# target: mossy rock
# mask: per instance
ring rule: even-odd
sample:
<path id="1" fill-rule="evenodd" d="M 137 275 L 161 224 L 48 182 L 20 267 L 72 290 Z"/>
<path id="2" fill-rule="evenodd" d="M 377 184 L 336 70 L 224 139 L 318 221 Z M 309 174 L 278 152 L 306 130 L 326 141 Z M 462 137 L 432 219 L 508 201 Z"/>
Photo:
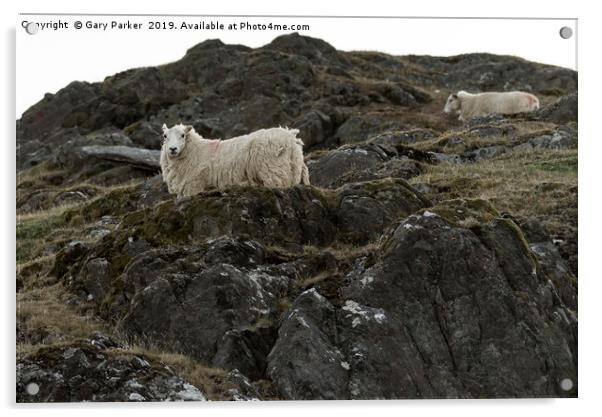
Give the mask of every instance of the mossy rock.
<path id="1" fill-rule="evenodd" d="M 137 199 L 134 193 L 134 188 L 123 188 L 111 191 L 107 194 L 75 208 L 66 210 L 61 216 L 64 223 L 68 224 L 72 222 L 76 219 L 81 216 L 84 220 L 88 222 L 97 220 L 106 215 L 119 216 L 137 209 Z"/>
<path id="2" fill-rule="evenodd" d="M 501 214 L 495 209 L 489 201 L 481 199 L 454 199 L 441 202 L 437 206 L 427 209 L 443 217 L 449 223 L 455 226 L 466 227 L 470 227 L 489 222 L 496 218 L 500 218 Z"/>

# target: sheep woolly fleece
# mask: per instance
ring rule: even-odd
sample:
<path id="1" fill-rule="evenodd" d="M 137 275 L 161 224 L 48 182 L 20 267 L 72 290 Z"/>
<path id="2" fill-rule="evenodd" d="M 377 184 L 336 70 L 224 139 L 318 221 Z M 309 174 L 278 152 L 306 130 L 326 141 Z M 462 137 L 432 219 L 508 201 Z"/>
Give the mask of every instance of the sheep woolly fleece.
<path id="1" fill-rule="evenodd" d="M 301 184 L 309 185 L 308 169 L 304 162 L 302 140 L 296 137 L 299 131 L 295 129 L 277 128 L 263 129 L 241 136 L 226 140 L 211 140 L 202 138 L 191 126 L 184 126 L 180 124 L 169 129 L 164 125 L 163 130 L 165 135 L 178 134 L 183 138 L 178 155 L 173 155 L 173 151 L 167 148 L 174 145 L 165 140 L 161 152 L 160 163 L 164 179 L 170 193 L 176 194 L 180 197 L 194 195 L 207 190 L 214 189 L 222 190 L 235 185 L 248 186 L 262 186 L 270 188 L 283 188 Z"/>
<path id="2" fill-rule="evenodd" d="M 456 110 L 459 115 L 459 120 L 464 121 L 477 116 L 481 116 L 494 113 L 505 114 L 513 114 L 533 111 L 539 109 L 539 101 L 537 97 L 532 94 L 520 91 L 504 92 L 488 92 L 476 94 L 472 94 L 464 91 L 459 91 L 455 96 L 451 95 L 444 111 L 448 112 Z"/>

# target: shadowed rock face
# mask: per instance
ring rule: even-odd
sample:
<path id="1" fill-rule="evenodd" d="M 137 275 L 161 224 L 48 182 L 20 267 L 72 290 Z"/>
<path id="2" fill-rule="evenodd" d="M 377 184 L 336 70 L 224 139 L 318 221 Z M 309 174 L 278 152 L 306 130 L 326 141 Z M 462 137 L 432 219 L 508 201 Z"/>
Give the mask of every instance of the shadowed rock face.
<path id="1" fill-rule="evenodd" d="M 285 399 L 348 399 L 347 384 L 349 367 L 342 352 L 337 347 L 337 338 L 335 308 L 313 288 L 304 292 L 297 298 L 280 326 L 278 339 L 268 358 L 268 375 L 274 382 Z M 322 376 L 316 379 L 317 374 Z"/>
<path id="2" fill-rule="evenodd" d="M 382 256 L 371 267 L 361 266 L 348 274 L 348 284 L 342 289 L 344 298 L 341 343 L 350 363 L 350 393 L 354 398 L 438 397 L 496 397 L 565 396 L 559 385 L 563 378 L 576 379 L 576 341 L 574 313 L 566 307 L 539 261 L 525 244 L 520 230 L 510 221 L 496 219 L 468 230 L 437 214 L 437 208 L 408 218 L 399 225 L 385 245 Z M 557 367 L 552 371 L 548 365 L 553 362 Z M 533 343 L 539 344 L 539 349 L 532 350 Z M 382 341 L 373 345 L 372 340 Z"/>
<path id="3" fill-rule="evenodd" d="M 545 214 L 525 218 L 496 210 L 490 202 L 461 195 L 482 172 L 472 169 L 500 159 L 536 155 L 517 170 L 517 178 L 542 167 L 551 172 L 572 169 L 571 153 L 577 148 L 577 73 L 501 55 L 473 54 L 442 58 L 423 56 L 395 57 L 373 52 L 340 52 L 324 41 L 291 33 L 257 49 L 210 40 L 190 48 L 181 60 L 164 66 L 125 71 L 94 84 L 75 82 L 31 107 L 17 122 L 18 169 L 23 173 L 41 163 L 50 170 L 26 178 L 18 187 L 17 210 L 20 215 L 53 208 L 56 231 L 84 229 L 85 235 L 51 240 L 40 254 L 49 263 L 47 281 L 64 288 L 73 307 L 103 322 L 112 334 L 52 345 L 61 335 L 20 326 L 20 342 L 31 343 L 30 333 L 39 335 L 34 352 L 17 357 L 17 401 L 125 401 L 204 400 L 212 391 L 192 384 L 163 365 L 127 349 L 131 343 L 186 355 L 198 365 L 226 370 L 227 378 L 237 388 L 228 397 L 236 400 L 277 399 L 509 398 L 577 396 L 577 220 L 569 218 L 560 202 L 552 220 L 562 231 L 552 237 L 543 225 Z M 244 186 L 178 199 L 169 194 L 157 170 L 161 124 L 190 123 L 206 138 L 226 138 L 281 124 L 301 129 L 312 185 L 275 190 Z M 460 89 L 479 91 L 522 89 L 540 95 L 543 108 L 530 114 L 483 116 L 461 123 L 440 113 L 448 93 Z M 436 167 L 450 167 L 450 183 L 429 182 Z M 533 192 L 561 189 L 562 183 L 538 183 Z M 46 285 L 19 278 L 19 292 Z M 543 157 L 555 152 L 567 157 L 555 166 Z M 40 392 L 33 397 L 25 391 L 29 382 L 39 383 Z M 576 200 L 576 186 L 570 195 L 553 194 L 561 202 Z M 456 200 L 452 183 L 467 184 Z M 569 391 L 560 388 L 566 378 L 574 383 Z M 424 182 L 412 187 L 408 181 L 417 176 Z"/>

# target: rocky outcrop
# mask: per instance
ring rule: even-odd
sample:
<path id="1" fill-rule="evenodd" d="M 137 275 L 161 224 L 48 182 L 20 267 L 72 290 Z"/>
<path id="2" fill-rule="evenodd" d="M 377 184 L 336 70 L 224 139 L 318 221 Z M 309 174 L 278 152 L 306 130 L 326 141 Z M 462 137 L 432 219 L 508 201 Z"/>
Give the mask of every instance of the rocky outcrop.
<path id="1" fill-rule="evenodd" d="M 70 402 L 75 401 L 90 402 L 187 401 L 206 401 L 206 395 L 196 387 L 180 378 L 166 366 L 151 362 L 142 356 L 130 354 L 122 350 L 125 348 L 104 335 L 95 335 L 94 338 L 63 346 L 44 348 L 19 360 L 17 364 L 17 402 Z"/>
<path id="2" fill-rule="evenodd" d="M 278 388 L 286 397 L 305 398 L 320 394 L 360 399 L 373 398 L 489 398 L 574 396 L 576 391 L 564 392 L 559 383 L 566 378 L 576 382 L 576 315 L 563 301 L 577 294 L 567 270 L 555 269 L 556 279 L 560 273 L 565 296 L 560 296 L 547 267 L 540 266 L 540 257 L 531 251 L 518 227 L 511 221 L 496 217 L 495 211 L 478 201 L 459 201 L 411 216 L 399 223 L 383 246 L 379 257 L 370 263 L 365 259 L 360 259 L 346 277 L 340 308 L 334 309 L 316 293 L 302 294 L 297 301 L 312 297 L 313 302 L 303 308 L 294 303 L 282 326 L 268 367 Z M 317 377 L 326 372 L 334 380 Z M 315 341 L 307 344 L 295 342 L 302 339 Z M 282 349 L 284 358 L 277 356 Z M 324 366 L 334 368 L 325 372 Z"/>
<path id="3" fill-rule="evenodd" d="M 401 179 L 385 179 L 347 185 L 333 192 L 305 186 L 298 186 L 283 190 L 258 188 L 236 188 L 227 191 L 207 193 L 189 198 L 177 200 L 172 199 L 143 210 L 131 213 L 124 217 L 121 226 L 125 237 L 160 244 L 168 242 L 189 242 L 233 235 L 250 236 L 264 243 L 295 247 L 305 244 L 324 246 L 330 244 L 336 240 L 355 243 L 367 243 L 379 235 L 390 222 L 426 206 L 428 201 Z M 135 207 L 134 202 L 124 201 L 125 207 Z"/>

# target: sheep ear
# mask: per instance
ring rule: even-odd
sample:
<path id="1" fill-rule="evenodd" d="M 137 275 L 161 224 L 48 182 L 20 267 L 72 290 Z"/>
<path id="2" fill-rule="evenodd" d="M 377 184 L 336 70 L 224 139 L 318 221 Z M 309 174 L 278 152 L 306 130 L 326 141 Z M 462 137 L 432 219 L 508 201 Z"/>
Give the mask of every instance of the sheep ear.
<path id="1" fill-rule="evenodd" d="M 193 128 L 193 126 L 189 125 L 185 126 L 185 130 L 184 128 L 185 133 L 189 133 Z"/>
<path id="2" fill-rule="evenodd" d="M 163 132 L 167 131 L 168 129 L 165 123 L 162 125 L 162 128 Z"/>

